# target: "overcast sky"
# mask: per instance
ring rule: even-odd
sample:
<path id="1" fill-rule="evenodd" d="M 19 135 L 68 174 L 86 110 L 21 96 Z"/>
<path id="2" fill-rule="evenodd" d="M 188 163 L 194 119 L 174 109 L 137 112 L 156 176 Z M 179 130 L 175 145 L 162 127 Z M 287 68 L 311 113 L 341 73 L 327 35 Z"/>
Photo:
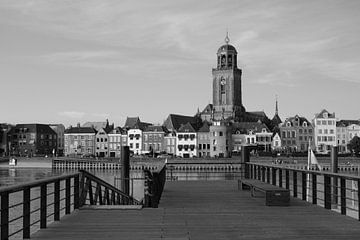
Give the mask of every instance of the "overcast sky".
<path id="1" fill-rule="evenodd" d="M 0 122 L 19 123 L 29 122 L 75 124 L 79 122 L 108 120 L 122 126 L 127 116 L 140 116 L 141 120 L 159 124 L 171 113 L 192 115 L 212 101 L 212 68 L 216 66 L 216 51 L 223 43 L 228 28 L 231 43 L 238 50 L 238 65 L 243 71 L 242 85 L 243 103 L 248 111 L 264 110 L 271 119 L 275 106 L 275 95 L 278 95 L 280 118 L 285 118 L 297 114 L 312 119 L 315 113 L 324 108 L 335 113 L 339 119 L 360 119 L 359 99 L 360 87 L 360 1 L 355 0 L 263 1 L 225 1 L 211 0 L 203 1 L 183 0 L 179 1 L 95 0 L 0 0 Z"/>

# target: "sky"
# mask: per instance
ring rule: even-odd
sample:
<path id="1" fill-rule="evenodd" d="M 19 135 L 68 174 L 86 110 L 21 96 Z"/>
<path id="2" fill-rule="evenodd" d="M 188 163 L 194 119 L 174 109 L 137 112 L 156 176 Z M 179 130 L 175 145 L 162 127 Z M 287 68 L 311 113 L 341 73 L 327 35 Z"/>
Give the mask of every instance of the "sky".
<path id="1" fill-rule="evenodd" d="M 298 114 L 311 120 L 322 108 L 335 113 L 338 119 L 360 119 L 359 97 L 360 89 L 360 0 L 312 0 L 298 1 L 276 0 L 233 0 L 225 1 L 213 0 L 201 1 L 183 0 L 179 1 L 159 0 L 148 1 L 144 0 L 0 0 L 0 122 L 14 123 L 62 123 L 67 126 L 88 121 L 103 121 L 107 120 L 123 127 L 127 116 L 139 116 L 142 121 L 161 124 L 170 113 L 192 115 L 212 101 L 212 70 L 216 65 L 216 51 L 223 43 L 228 29 L 230 42 L 238 51 L 238 67 L 242 69 L 242 100 L 247 111 L 264 111 L 271 119 L 274 115 L 276 94 L 279 102 L 279 114 L 282 119 Z"/>

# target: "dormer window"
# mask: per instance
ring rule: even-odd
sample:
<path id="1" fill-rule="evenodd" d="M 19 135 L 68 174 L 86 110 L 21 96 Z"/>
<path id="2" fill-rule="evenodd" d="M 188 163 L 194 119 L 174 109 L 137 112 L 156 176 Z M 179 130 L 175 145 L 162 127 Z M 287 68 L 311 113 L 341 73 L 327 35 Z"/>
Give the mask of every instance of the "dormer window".
<path id="1" fill-rule="evenodd" d="M 328 113 L 326 112 L 324 112 L 323 115 L 324 118 L 328 118 Z"/>
<path id="2" fill-rule="evenodd" d="M 303 127 L 307 127 L 307 122 L 303 122 Z"/>
<path id="3" fill-rule="evenodd" d="M 288 121 L 286 124 L 287 127 L 290 127 L 291 125 L 290 121 L 289 123 Z"/>
<path id="4" fill-rule="evenodd" d="M 266 133 L 267 132 L 265 128 L 263 128 L 262 131 L 264 133 Z"/>

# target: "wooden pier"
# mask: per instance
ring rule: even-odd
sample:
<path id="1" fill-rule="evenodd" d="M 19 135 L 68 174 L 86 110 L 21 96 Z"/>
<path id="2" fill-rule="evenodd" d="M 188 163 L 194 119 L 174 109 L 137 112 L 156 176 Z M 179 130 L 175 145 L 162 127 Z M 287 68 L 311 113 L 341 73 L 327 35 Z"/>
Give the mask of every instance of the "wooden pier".
<path id="1" fill-rule="evenodd" d="M 305 239 L 359 239 L 360 233 L 360 225 L 359 221 L 343 215 L 297 199 L 291 198 L 289 207 L 265 206 L 264 199 L 259 197 L 253 198 L 248 191 L 239 191 L 237 181 L 175 181 L 166 183 L 162 198 L 160 202 L 159 208 L 144 208 L 140 210 L 131 210 L 103 209 L 93 210 L 85 209 L 77 210 L 72 214 L 65 217 L 59 222 L 53 223 L 46 229 L 42 229 L 33 235 L 31 239 L 127 239 L 131 240 L 144 239 L 166 239 L 170 240 L 199 239 Z"/>

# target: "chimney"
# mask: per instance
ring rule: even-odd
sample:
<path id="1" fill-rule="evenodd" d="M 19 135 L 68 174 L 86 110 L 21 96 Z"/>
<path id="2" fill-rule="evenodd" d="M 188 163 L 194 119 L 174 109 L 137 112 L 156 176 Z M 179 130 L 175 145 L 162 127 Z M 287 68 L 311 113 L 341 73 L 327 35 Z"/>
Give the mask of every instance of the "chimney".
<path id="1" fill-rule="evenodd" d="M 77 127 L 80 128 L 80 123 L 77 123 Z"/>

